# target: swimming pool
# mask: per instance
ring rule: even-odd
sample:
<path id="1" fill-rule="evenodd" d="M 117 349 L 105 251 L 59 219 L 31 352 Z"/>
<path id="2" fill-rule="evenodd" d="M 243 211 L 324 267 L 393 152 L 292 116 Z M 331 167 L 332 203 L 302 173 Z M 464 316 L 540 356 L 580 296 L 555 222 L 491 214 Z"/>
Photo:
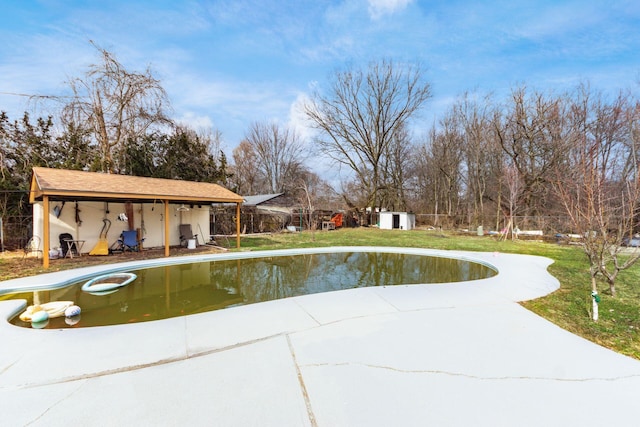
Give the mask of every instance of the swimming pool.
<path id="1" fill-rule="evenodd" d="M 288 251 L 266 251 L 258 253 L 239 253 L 156 260 L 124 266 L 114 265 L 112 271 L 133 271 L 138 277 L 134 282 L 108 295 L 93 295 L 82 291 L 81 287 L 92 275 L 85 274 L 75 280 L 68 279 L 57 284 L 43 285 L 15 295 L 26 300 L 28 304 L 58 300 L 71 300 L 82 308 L 81 318 L 72 319 L 59 318 L 50 320 L 45 328 L 87 327 L 142 322 L 186 315 L 302 295 L 363 287 L 460 282 L 487 278 L 496 274 L 495 270 L 483 262 L 433 253 L 429 255 L 403 248 L 322 248 Z M 31 327 L 30 323 L 22 322 L 16 317 L 12 320 L 12 324 Z"/>

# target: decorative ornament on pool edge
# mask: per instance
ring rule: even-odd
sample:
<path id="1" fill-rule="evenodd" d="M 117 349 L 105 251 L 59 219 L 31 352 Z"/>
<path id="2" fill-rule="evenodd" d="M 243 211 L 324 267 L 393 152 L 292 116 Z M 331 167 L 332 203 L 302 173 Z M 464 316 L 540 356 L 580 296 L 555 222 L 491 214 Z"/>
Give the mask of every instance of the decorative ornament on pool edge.
<path id="1" fill-rule="evenodd" d="M 34 313 L 31 318 L 32 323 L 38 323 L 47 321 L 49 319 L 49 315 L 47 311 L 41 310 Z"/>
<path id="2" fill-rule="evenodd" d="M 42 329 L 46 327 L 49 323 L 49 322 L 48 318 L 47 320 L 39 322 L 32 322 L 31 325 L 33 329 Z"/>
<path id="3" fill-rule="evenodd" d="M 72 305 L 66 309 L 64 313 L 65 315 L 65 317 L 70 318 L 78 315 L 81 313 L 81 309 L 80 307 L 76 305 Z"/>

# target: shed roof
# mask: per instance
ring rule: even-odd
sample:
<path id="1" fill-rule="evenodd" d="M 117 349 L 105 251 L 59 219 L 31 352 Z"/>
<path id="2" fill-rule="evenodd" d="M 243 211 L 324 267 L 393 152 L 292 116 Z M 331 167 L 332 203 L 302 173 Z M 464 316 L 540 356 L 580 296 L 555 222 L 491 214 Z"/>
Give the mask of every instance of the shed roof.
<path id="1" fill-rule="evenodd" d="M 185 202 L 216 203 L 243 203 L 243 197 L 217 184 L 209 183 L 153 178 L 82 171 L 33 167 L 30 192 L 30 202 L 33 203 L 46 195 L 55 200 L 167 200 L 179 203 Z"/>

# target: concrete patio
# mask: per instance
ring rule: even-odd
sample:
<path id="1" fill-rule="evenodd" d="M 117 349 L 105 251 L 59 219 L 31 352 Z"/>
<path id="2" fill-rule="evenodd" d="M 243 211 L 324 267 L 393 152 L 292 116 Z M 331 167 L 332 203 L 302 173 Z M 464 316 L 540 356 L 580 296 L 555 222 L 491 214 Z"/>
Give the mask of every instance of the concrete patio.
<path id="1" fill-rule="evenodd" d="M 128 325 L 77 329 L 31 330 L 0 322 L 0 397 L 2 426 L 132 425 L 259 426 L 555 426 L 637 425 L 639 419 L 640 361 L 614 353 L 563 330 L 521 307 L 517 302 L 543 296 L 557 289 L 559 284 L 546 270 L 551 260 L 533 256 L 452 251 L 445 254 L 493 265 L 500 273 L 493 278 L 464 283 L 363 288 L 297 297 L 172 319 Z M 0 288 L 18 289 L 30 283 L 56 283 L 72 275 L 93 274 L 109 267 L 105 265 L 0 283 Z M 0 316 L 7 318 L 23 309 L 18 301 L 0 302 Z M 397 249 L 402 252 L 443 255 L 443 251 Z M 346 250 L 350 248 L 328 248 L 302 251 Z"/>

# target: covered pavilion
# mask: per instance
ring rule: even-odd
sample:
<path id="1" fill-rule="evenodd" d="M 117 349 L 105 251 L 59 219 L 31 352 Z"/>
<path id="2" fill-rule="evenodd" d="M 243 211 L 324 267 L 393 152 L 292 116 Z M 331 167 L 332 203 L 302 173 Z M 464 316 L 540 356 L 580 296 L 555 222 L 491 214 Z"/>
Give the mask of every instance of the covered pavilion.
<path id="1" fill-rule="evenodd" d="M 34 167 L 32 173 L 29 200 L 31 204 L 42 202 L 44 215 L 42 233 L 43 249 L 43 267 L 48 269 L 50 260 L 49 251 L 51 247 L 50 226 L 52 211 L 51 202 L 84 202 L 151 203 L 161 202 L 164 206 L 164 231 L 163 235 L 165 256 L 169 256 L 170 245 L 169 241 L 171 221 L 169 204 L 188 205 L 208 205 L 220 203 L 236 203 L 236 246 L 240 248 L 240 207 L 244 200 L 243 197 L 217 184 L 209 183 L 131 176 L 105 173 Z"/>

